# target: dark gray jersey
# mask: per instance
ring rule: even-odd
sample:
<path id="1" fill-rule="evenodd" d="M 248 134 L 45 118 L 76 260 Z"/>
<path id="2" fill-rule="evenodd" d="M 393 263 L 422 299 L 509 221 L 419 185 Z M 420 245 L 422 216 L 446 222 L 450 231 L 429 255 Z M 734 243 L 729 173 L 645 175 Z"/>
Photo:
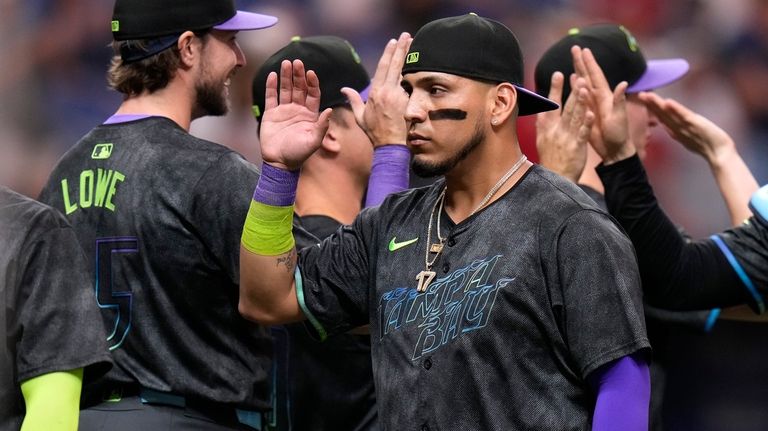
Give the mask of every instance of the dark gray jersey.
<path id="1" fill-rule="evenodd" d="M 107 378 L 120 382 L 135 382 L 152 389 L 236 405 L 252 410 L 270 407 L 269 374 L 271 363 L 271 341 L 267 330 L 242 318 L 238 313 L 239 247 L 242 226 L 258 176 L 256 168 L 230 149 L 192 136 L 169 119 L 154 116 L 143 120 L 96 127 L 65 155 L 54 170 L 41 198 L 65 214 L 76 230 L 95 272 L 97 294 L 116 366 Z"/>
<path id="2" fill-rule="evenodd" d="M 95 302 L 92 280 L 88 276 L 85 257 L 74 232 L 63 217 L 53 209 L 0 186 L 0 430 L 18 430 L 24 415 L 24 403 L 19 385 L 23 381 L 48 373 L 85 367 L 85 379 L 95 378 L 106 370 L 111 361 L 104 338 L 105 334 Z"/>
<path id="3" fill-rule="evenodd" d="M 768 294 L 768 221 L 757 213 L 743 225 L 712 236 L 709 240 L 714 242 L 720 250 L 741 281 L 744 288 L 749 292 L 750 304 L 756 311 L 763 312 L 765 308 L 765 299 Z"/>
<path id="4" fill-rule="evenodd" d="M 573 184 L 535 165 L 509 192 L 489 206 L 455 226 L 443 212 L 441 231 L 447 238 L 445 249 L 432 267 L 438 274 L 425 293 L 416 292 L 417 274 L 425 268 L 428 220 L 445 182 L 391 196 L 378 207 L 364 210 L 354 223 L 317 246 L 305 249 L 300 253 L 297 283 L 300 303 L 317 335 L 341 332 L 370 321 L 374 370 L 380 419 L 384 429 L 481 430 L 588 430 L 595 398 L 585 380 L 592 371 L 613 360 L 649 347 L 645 332 L 638 272 L 631 243 L 614 221 Z M 436 242 L 434 225 L 431 242 Z"/>

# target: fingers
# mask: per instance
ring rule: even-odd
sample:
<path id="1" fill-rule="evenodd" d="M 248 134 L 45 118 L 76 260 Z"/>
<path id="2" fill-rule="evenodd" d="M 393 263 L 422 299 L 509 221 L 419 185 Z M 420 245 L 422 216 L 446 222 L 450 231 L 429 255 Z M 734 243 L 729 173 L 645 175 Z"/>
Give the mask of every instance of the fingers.
<path id="1" fill-rule="evenodd" d="M 291 102 L 292 96 L 292 63 L 288 60 L 282 60 L 280 69 L 279 90 L 279 104 L 286 104 Z"/>
<path id="2" fill-rule="evenodd" d="M 591 134 L 591 130 L 595 120 L 595 116 L 592 111 L 586 110 L 583 123 L 580 127 L 577 136 L 577 143 L 579 146 L 588 144 Z"/>
<path id="3" fill-rule="evenodd" d="M 582 88 L 586 93 L 586 80 L 572 73 L 571 80 L 571 92 L 565 103 L 563 111 L 563 119 L 570 119 L 577 104 L 586 105 L 588 102 L 586 98 L 588 95 L 582 100 L 579 99 L 579 93 Z"/>
<path id="4" fill-rule="evenodd" d="M 618 107 L 626 102 L 626 94 L 625 94 L 628 84 L 626 81 L 621 81 L 616 87 L 613 92 L 614 106 Z"/>
<path id="5" fill-rule="evenodd" d="M 371 82 L 371 86 L 379 86 L 386 80 L 390 64 L 395 51 L 397 47 L 398 41 L 394 39 L 390 39 L 386 45 L 383 53 L 379 60 L 374 76 Z"/>
<path id="6" fill-rule="evenodd" d="M 582 49 L 577 45 L 571 46 L 571 52 L 574 66 L 574 70 L 577 76 L 584 78 L 586 80 L 588 88 L 592 88 L 592 84 L 590 80 L 589 73 L 583 59 Z"/>
<path id="7" fill-rule="evenodd" d="M 583 125 L 587 111 L 587 103 L 588 91 L 583 87 L 577 87 L 571 94 L 569 101 L 573 99 L 570 120 L 570 127 L 574 130 L 580 130 L 580 127 Z"/>
<path id="8" fill-rule="evenodd" d="M 291 102 L 305 105 L 307 101 L 308 86 L 307 77 L 303 63 L 301 60 L 295 59 L 292 64 L 293 73 L 292 74 L 292 81 Z M 317 91 L 318 107 L 319 105 L 319 83 L 317 86 Z M 316 75 L 315 78 L 317 82 Z"/>
<path id="9" fill-rule="evenodd" d="M 279 90 L 276 82 L 277 78 L 277 74 L 273 72 L 268 75 L 265 96 L 265 109 L 272 109 L 281 104 L 287 104 L 294 103 L 305 106 L 309 109 L 316 112 L 319 110 L 321 93 L 319 83 L 319 79 L 314 71 L 305 72 L 303 61 L 297 59 L 292 62 L 288 60 L 281 61 L 279 85 Z"/>
<path id="10" fill-rule="evenodd" d="M 669 103 L 670 101 L 663 98 L 652 92 L 643 92 L 638 95 L 640 99 L 645 105 L 661 122 L 667 126 L 674 126 L 676 122 L 673 118 L 676 114 Z M 679 113 L 677 116 L 680 117 Z"/>
<path id="11" fill-rule="evenodd" d="M 314 71 L 311 70 L 306 73 L 304 82 L 306 86 L 306 98 L 302 102 L 307 108 L 314 112 L 319 110 L 321 99 L 321 95 L 319 79 L 317 75 Z M 304 76 L 303 72 L 301 76 Z"/>
<path id="12" fill-rule="evenodd" d="M 340 90 L 347 98 L 350 104 L 353 114 L 358 125 L 362 128 L 364 123 L 364 118 L 365 104 L 362 99 L 359 93 L 354 89 L 348 87 L 344 87 Z"/>
<path id="13" fill-rule="evenodd" d="M 598 90 L 610 89 L 610 86 L 603 72 L 589 48 L 584 48 L 582 51 L 582 55 L 583 63 L 586 68 L 591 85 L 591 88 Z"/>
<path id="14" fill-rule="evenodd" d="M 327 108 L 322 112 L 321 112 L 318 118 L 314 132 L 314 137 L 315 141 L 319 147 L 328 130 L 330 117 L 332 113 L 332 108 Z"/>
<path id="15" fill-rule="evenodd" d="M 266 82 L 265 99 L 265 110 L 270 109 L 277 107 L 278 103 L 277 78 L 277 72 L 269 72 Z"/>
<path id="16" fill-rule="evenodd" d="M 402 32 L 396 44 L 395 49 L 391 58 L 386 77 L 385 82 L 390 85 L 394 84 L 399 86 L 402 69 L 405 61 L 406 55 L 410 46 L 412 39 L 409 33 Z"/>
<path id="17" fill-rule="evenodd" d="M 551 80 L 550 89 L 548 96 L 549 99 L 555 102 L 559 105 L 562 105 L 561 101 L 564 83 L 564 76 L 562 72 L 557 71 L 552 74 Z"/>

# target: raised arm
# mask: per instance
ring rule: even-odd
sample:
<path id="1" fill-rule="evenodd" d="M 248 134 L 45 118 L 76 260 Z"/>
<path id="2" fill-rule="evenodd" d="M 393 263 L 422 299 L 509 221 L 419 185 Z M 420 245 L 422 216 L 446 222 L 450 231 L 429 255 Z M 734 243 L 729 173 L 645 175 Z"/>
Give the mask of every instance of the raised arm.
<path id="1" fill-rule="evenodd" d="M 329 109 L 318 115 L 320 96 L 318 77 L 312 71 L 306 72 L 300 60 L 284 61 L 281 67 L 279 89 L 275 72 L 268 76 L 265 97 L 265 111 L 261 127 L 261 149 L 264 162 L 261 176 L 243 230 L 240 258 L 240 295 L 239 310 L 246 318 L 266 324 L 277 324 L 304 319 L 299 303 L 295 280 L 297 255 L 291 230 L 296 186 L 301 165 L 320 145 L 328 125 Z M 357 120 L 375 143 L 404 143 L 405 134 L 404 109 L 407 97 L 399 85 L 399 75 L 411 38 L 408 33 L 403 33 L 398 40 L 392 40 L 387 44 L 370 92 L 375 95 L 387 93 L 383 87 L 387 87 L 392 98 L 381 104 L 363 105 L 361 98 L 354 90 L 345 90 L 345 94 L 349 97 Z M 396 83 L 398 92 L 392 89 L 392 83 Z"/>
<path id="2" fill-rule="evenodd" d="M 672 99 L 665 99 L 653 93 L 640 93 L 639 97 L 661 122 L 672 137 L 690 151 L 703 157 L 708 163 L 728 209 L 733 226 L 738 226 L 752 215 L 748 205 L 750 197 L 758 190 L 758 184 L 751 172 L 737 151 L 735 143 L 728 134 L 714 123 Z"/>
<path id="3" fill-rule="evenodd" d="M 260 139 L 263 162 L 262 171 L 243 229 L 240 253 L 240 291 L 239 310 L 244 317 L 267 324 L 302 320 L 302 315 L 295 292 L 296 249 L 292 231 L 293 206 L 299 171 L 304 161 L 319 147 L 327 128 L 331 108 L 319 114 L 320 96 L 319 79 L 313 71 L 305 72 L 303 63 L 299 60 L 285 61 L 281 64 L 279 88 L 276 72 L 267 77 L 265 100 L 265 112 L 262 122 Z"/>
<path id="4" fill-rule="evenodd" d="M 588 92 L 586 88 L 586 80 L 572 75 L 571 80 L 572 91 L 567 98 L 562 110 L 554 110 L 537 114 L 536 123 L 536 146 L 541 165 L 576 183 L 582 175 L 587 159 L 587 150 L 588 142 L 594 120 L 594 115 L 588 108 Z M 562 72 L 555 72 L 552 77 L 548 98 L 559 104 L 561 103 L 564 78 Z"/>
<path id="5" fill-rule="evenodd" d="M 401 70 L 412 39 L 408 33 L 402 33 L 398 41 L 390 40 L 386 46 L 377 66 L 365 104 L 356 90 L 346 87 L 341 90 L 348 98 L 358 124 L 374 145 L 374 157 L 366 195 L 365 207 L 375 206 L 381 203 L 388 194 L 400 191 L 408 187 L 410 153 L 406 146 L 407 126 L 404 115 L 408 100 L 408 96 L 401 86 Z"/>

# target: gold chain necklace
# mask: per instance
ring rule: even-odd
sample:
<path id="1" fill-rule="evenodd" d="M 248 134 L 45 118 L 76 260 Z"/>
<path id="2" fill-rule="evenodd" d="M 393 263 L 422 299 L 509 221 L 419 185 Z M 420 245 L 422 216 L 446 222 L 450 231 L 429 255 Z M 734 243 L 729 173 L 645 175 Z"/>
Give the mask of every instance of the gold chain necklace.
<path id="1" fill-rule="evenodd" d="M 447 185 L 436 200 L 431 211 L 428 225 L 427 240 L 427 247 L 425 251 L 425 269 L 417 274 L 416 279 L 418 281 L 417 292 L 425 292 L 428 286 L 436 276 L 436 272 L 432 271 L 432 267 L 443 250 L 446 239 L 440 234 L 441 214 L 443 211 Z M 479 205 L 467 216 L 470 217 L 485 206 L 498 191 L 519 169 L 527 160 L 526 156 L 522 155 L 510 169 L 502 176 L 481 201 Z M 436 231 L 439 243 L 431 244 L 432 224 L 435 212 L 437 212 L 437 226 Z M 436 253 L 430 261 L 428 253 Z"/>

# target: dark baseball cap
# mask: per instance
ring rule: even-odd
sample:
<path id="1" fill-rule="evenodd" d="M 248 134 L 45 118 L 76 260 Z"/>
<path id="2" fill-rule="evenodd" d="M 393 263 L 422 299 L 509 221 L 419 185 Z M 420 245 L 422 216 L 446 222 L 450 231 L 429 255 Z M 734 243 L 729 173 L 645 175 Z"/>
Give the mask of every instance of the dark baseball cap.
<path id="1" fill-rule="evenodd" d="M 515 35 L 505 26 L 499 22 L 470 13 L 465 15 L 439 19 L 425 24 L 415 35 L 402 70 L 403 75 L 416 72 L 429 71 L 447 73 L 473 79 L 495 82 L 507 82 L 513 84 L 518 90 L 519 115 L 523 116 L 559 108 L 556 103 L 523 87 L 524 65 L 522 53 Z"/>
<path id="2" fill-rule="evenodd" d="M 198 31 L 212 28 L 220 30 L 252 30 L 270 27 L 278 21 L 277 17 L 236 10 L 233 0 L 116 0 L 111 23 L 113 38 L 118 41 L 160 38 L 166 36 L 179 35 L 185 31 Z"/>
<path id="3" fill-rule="evenodd" d="M 574 44 L 591 50 L 612 89 L 622 81 L 628 82 L 627 94 L 651 90 L 667 85 L 681 78 L 690 69 L 685 59 L 670 59 L 646 60 L 635 37 L 622 25 L 607 23 L 570 29 L 568 35 L 558 41 L 545 52 L 536 67 L 534 75 L 537 92 L 543 95 L 549 95 L 552 74 L 556 71 L 562 72 L 566 78 L 575 71 L 570 50 Z M 564 83 L 563 100 L 570 92 L 569 82 L 567 78 Z"/>
<path id="4" fill-rule="evenodd" d="M 359 91 L 362 97 L 366 101 L 371 78 L 361 63 L 361 59 L 349 42 L 337 36 L 323 35 L 306 37 L 295 36 L 289 44 L 279 50 L 265 61 L 255 76 L 253 83 L 253 107 L 254 115 L 258 118 L 263 114 L 265 102 L 265 86 L 268 74 L 273 71 L 279 74 L 282 61 L 298 59 L 302 60 L 306 70 L 313 70 L 318 75 L 321 93 L 320 110 L 345 104 L 347 100 L 340 90 L 344 87 L 349 87 Z"/>

